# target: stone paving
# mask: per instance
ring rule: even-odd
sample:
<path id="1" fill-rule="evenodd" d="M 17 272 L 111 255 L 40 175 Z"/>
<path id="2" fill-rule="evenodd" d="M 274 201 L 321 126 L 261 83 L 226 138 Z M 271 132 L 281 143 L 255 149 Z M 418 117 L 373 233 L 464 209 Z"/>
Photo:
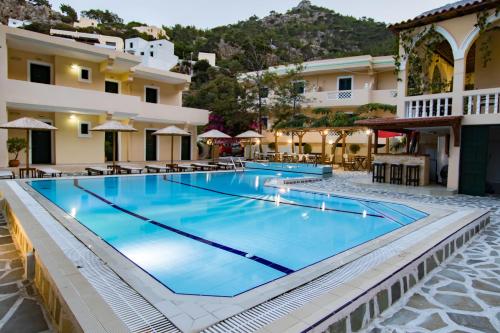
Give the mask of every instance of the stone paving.
<path id="1" fill-rule="evenodd" d="M 0 333 L 28 333 L 51 332 L 44 315 L 44 313 L 36 297 L 34 287 L 31 282 L 22 279 L 24 270 L 20 256 L 13 242 L 6 224 L 5 219 L 0 212 Z"/>
<path id="2" fill-rule="evenodd" d="M 483 208 L 490 209 L 492 213 L 491 224 L 478 236 L 465 246 L 439 268 L 435 270 L 397 303 L 375 320 L 365 331 L 370 333 L 401 332 L 500 332 L 500 198 L 487 198 L 458 195 L 442 196 L 418 195 L 396 192 L 394 186 L 363 186 L 356 182 L 352 182 L 352 178 L 369 177 L 366 174 L 347 172 L 337 174 L 333 177 L 323 181 L 307 185 L 307 187 L 330 191 L 339 191 L 360 194 L 366 193 L 388 199 L 393 198 L 412 200 L 420 202 L 454 206 Z"/>

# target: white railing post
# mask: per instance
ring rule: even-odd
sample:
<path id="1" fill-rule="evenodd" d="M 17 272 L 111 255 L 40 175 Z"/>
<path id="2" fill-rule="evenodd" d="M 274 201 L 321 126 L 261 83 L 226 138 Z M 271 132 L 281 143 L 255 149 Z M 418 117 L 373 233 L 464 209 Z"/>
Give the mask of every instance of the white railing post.
<path id="1" fill-rule="evenodd" d="M 448 116 L 448 115 L 449 99 L 447 98 L 445 98 L 445 107 L 444 111 L 443 116 Z"/>
<path id="2" fill-rule="evenodd" d="M 479 94 L 477 95 L 476 96 L 476 115 L 478 115 L 482 112 L 480 112 L 481 106 L 481 95 Z"/>
<path id="3" fill-rule="evenodd" d="M 499 93 L 497 93 L 499 92 L 495 93 L 494 98 L 494 112 L 492 113 L 500 113 L 499 110 L 498 99 L 499 101 Z"/>
<path id="4" fill-rule="evenodd" d="M 467 108 L 468 108 L 467 110 L 467 114 L 470 115 L 472 114 L 472 101 L 473 97 L 471 96 L 467 96 L 468 101 Z"/>

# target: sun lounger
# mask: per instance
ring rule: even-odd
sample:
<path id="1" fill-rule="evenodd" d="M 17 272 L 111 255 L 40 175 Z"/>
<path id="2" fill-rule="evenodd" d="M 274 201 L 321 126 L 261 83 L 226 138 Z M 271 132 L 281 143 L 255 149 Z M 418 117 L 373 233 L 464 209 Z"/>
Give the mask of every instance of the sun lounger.
<path id="1" fill-rule="evenodd" d="M 199 170 L 203 171 L 208 170 L 215 170 L 219 168 L 217 165 L 213 165 L 204 163 L 193 163 L 191 164 L 195 170 Z"/>
<path id="2" fill-rule="evenodd" d="M 14 173 L 12 171 L 8 170 L 0 170 L 0 179 L 14 179 L 15 177 Z"/>
<path id="3" fill-rule="evenodd" d="M 128 174 L 131 174 L 135 172 L 138 173 L 142 173 L 143 169 L 142 167 L 128 166 L 124 165 L 126 166 L 120 166 L 120 172 L 123 171 L 124 171 Z"/>
<path id="4" fill-rule="evenodd" d="M 112 169 L 100 167 L 87 167 L 85 170 L 87 171 L 89 176 L 94 175 L 108 175 L 112 173 L 113 171 Z"/>
<path id="5" fill-rule="evenodd" d="M 182 165 L 176 165 L 178 166 L 176 168 L 180 171 L 189 171 L 193 170 L 193 166 L 192 165 L 184 164 L 180 164 Z"/>
<path id="6" fill-rule="evenodd" d="M 218 166 L 221 168 L 226 169 L 224 170 L 232 169 L 236 166 L 232 163 L 228 162 L 218 162 L 217 165 Z"/>
<path id="7" fill-rule="evenodd" d="M 171 171 L 171 168 L 167 166 L 153 165 L 146 165 L 145 167 L 148 173 L 152 172 L 157 173 L 163 172 L 167 172 Z"/>
<path id="8" fill-rule="evenodd" d="M 51 177 L 55 177 L 59 176 L 60 177 L 62 176 L 62 172 L 59 170 L 51 168 L 37 168 L 37 174 L 39 178 L 43 178 L 46 176 Z"/>

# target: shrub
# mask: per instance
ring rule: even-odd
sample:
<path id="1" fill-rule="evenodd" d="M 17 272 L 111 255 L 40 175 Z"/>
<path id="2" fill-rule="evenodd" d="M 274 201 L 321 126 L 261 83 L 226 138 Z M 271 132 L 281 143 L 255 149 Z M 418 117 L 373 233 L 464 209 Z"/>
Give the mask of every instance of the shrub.
<path id="1" fill-rule="evenodd" d="M 304 143 L 303 146 L 303 151 L 305 154 L 309 154 L 312 153 L 312 146 L 310 144 L 306 143 Z"/>
<path id="2" fill-rule="evenodd" d="M 354 154 L 354 155 L 358 153 L 360 151 L 361 147 L 357 144 L 351 144 L 349 147 L 350 152 Z"/>
<path id="3" fill-rule="evenodd" d="M 268 147 L 269 149 L 274 151 L 276 147 L 275 148 L 275 144 L 276 143 L 272 142 L 268 144 Z"/>

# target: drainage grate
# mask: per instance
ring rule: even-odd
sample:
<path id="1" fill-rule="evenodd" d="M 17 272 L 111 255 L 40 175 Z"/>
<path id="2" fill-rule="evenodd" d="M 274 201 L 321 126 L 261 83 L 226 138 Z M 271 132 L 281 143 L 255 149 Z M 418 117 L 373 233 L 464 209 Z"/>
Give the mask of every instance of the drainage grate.
<path id="1" fill-rule="evenodd" d="M 125 282 L 99 258 L 59 223 L 55 223 L 53 219 L 48 212 L 15 182 L 9 181 L 8 184 L 20 198 L 32 214 L 37 217 L 39 222 L 65 254 L 79 269 L 81 273 L 97 291 L 117 316 L 127 327 L 132 333 L 180 333 L 179 329 L 174 325 L 158 310 Z"/>
<path id="2" fill-rule="evenodd" d="M 439 229 L 461 217 L 465 216 L 469 212 L 461 211 L 446 217 L 432 224 L 423 227 L 417 231 L 409 234 L 354 261 L 293 290 L 222 321 L 210 327 L 203 331 L 205 333 L 249 332 L 254 332 L 300 308 L 315 298 L 329 292 L 337 287 L 341 284 L 382 263 L 394 256 L 394 254 L 407 248 L 416 242 L 426 238 L 434 230 Z"/>

